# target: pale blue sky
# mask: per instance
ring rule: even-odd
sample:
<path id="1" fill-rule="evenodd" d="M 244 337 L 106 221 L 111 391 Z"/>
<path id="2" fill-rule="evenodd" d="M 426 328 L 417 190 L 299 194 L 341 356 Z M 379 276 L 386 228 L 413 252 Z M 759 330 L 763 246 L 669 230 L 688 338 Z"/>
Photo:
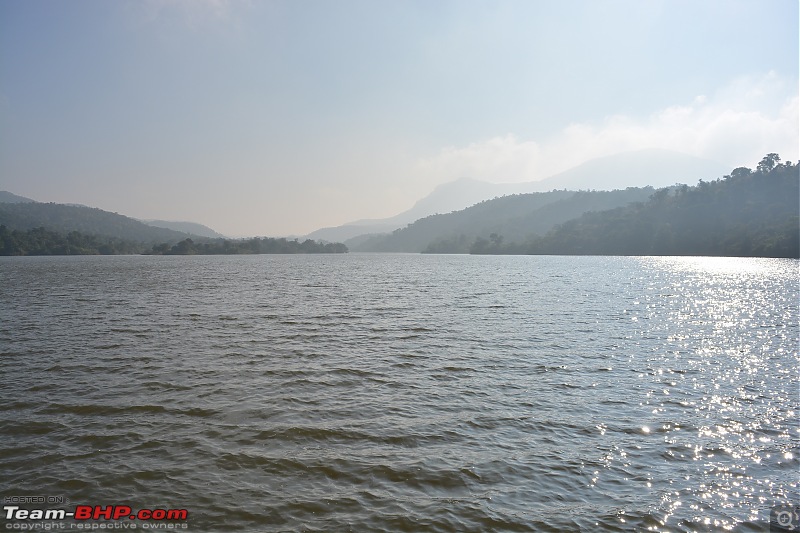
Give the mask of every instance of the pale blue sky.
<path id="1" fill-rule="evenodd" d="M 464 176 L 495 181 L 526 181 L 542 178 L 595 157 L 638 148 L 662 147 L 713 159 L 729 166 L 754 165 L 766 151 L 778 151 L 785 158 L 798 159 L 798 0 L 714 0 L 336 1 L 243 2 L 219 0 L 82 1 L 0 0 L 0 188 L 44 201 L 83 203 L 136 217 L 194 220 L 231 235 L 299 234 L 361 218 L 390 216 L 407 208 L 436 185 Z"/>

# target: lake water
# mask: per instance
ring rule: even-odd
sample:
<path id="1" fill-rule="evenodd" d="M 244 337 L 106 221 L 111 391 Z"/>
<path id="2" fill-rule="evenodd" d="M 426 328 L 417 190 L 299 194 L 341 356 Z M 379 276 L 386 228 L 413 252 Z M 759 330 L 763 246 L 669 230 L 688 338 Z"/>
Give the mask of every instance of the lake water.
<path id="1" fill-rule="evenodd" d="M 347 254 L 303 256 L 75 257 L 0 258 L 0 495 L 61 495 L 75 504 L 187 509 L 189 530 L 205 531 L 767 531 L 771 506 L 799 501 L 798 260 L 719 258 L 518 257 Z"/>

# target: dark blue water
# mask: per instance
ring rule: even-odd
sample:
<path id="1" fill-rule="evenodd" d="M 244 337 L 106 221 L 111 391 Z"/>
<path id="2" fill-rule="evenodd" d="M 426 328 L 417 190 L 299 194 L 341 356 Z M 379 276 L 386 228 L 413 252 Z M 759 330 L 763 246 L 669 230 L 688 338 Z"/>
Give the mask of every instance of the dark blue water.
<path id="1" fill-rule="evenodd" d="M 766 259 L 584 257 L 496 257 L 352 254 L 308 256 L 0 258 L 0 495 L 56 495 L 78 504 L 189 509 L 188 528 L 202 531 L 767 531 L 770 507 L 797 500 L 799 458 L 798 261 Z"/>

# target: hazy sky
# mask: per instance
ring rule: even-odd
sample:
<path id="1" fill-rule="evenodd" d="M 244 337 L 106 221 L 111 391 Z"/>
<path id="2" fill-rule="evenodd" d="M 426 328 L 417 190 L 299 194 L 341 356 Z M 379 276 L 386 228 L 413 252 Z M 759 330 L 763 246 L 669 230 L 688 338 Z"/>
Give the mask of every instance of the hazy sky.
<path id="1" fill-rule="evenodd" d="M 235 1 L 217 0 L 81 1 L 0 0 L 0 188 L 42 201 L 80 203 L 136 217 L 198 221 L 229 235 L 293 235 L 358 219 L 390 216 L 406 209 L 439 184 L 466 176 L 500 183 L 541 179 L 595 157 L 640 148 L 665 148 L 713 159 L 728 166 L 754 166 L 766 152 L 779 152 L 784 159 L 798 160 L 798 0 L 501 0 Z"/>

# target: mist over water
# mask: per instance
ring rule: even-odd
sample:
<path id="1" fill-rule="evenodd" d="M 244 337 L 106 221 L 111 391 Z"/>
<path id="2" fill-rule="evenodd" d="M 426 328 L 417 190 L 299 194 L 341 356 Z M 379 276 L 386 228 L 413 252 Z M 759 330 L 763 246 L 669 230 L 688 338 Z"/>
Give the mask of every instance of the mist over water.
<path id="1" fill-rule="evenodd" d="M 798 500 L 799 435 L 798 430 L 798 262 L 794 260 L 722 258 L 545 257 L 334 254 L 313 256 L 33 257 L 0 258 L 0 495 L 35 494 L 64 495 L 76 504 L 189 509 L 189 528 L 196 531 L 718 531 L 767 531 L 770 506 Z"/>

